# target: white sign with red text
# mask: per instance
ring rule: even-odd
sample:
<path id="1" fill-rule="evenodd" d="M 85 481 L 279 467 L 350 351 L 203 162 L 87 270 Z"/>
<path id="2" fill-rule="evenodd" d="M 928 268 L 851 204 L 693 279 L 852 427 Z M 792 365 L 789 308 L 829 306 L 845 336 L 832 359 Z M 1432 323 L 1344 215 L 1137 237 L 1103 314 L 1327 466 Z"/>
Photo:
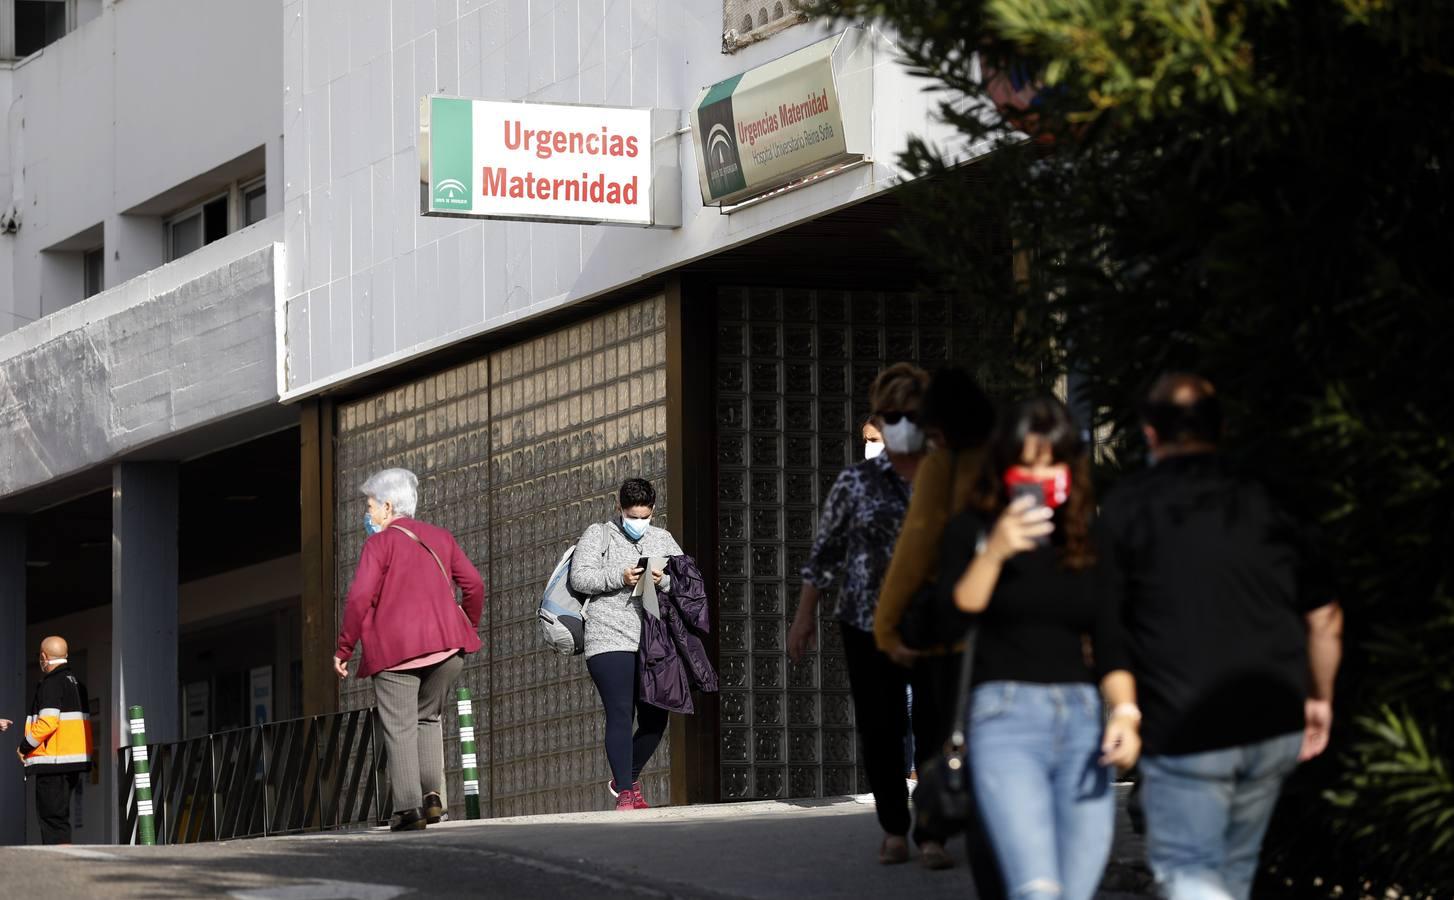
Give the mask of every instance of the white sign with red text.
<path id="1" fill-rule="evenodd" d="M 429 95 L 421 101 L 421 175 L 425 186 L 421 212 L 425 215 L 518 219 L 672 227 L 679 222 L 679 185 L 674 185 L 678 209 L 676 216 L 663 215 L 654 142 L 654 120 L 660 122 L 662 110 L 491 101 Z M 676 167 L 675 141 L 667 145 L 671 169 Z"/>

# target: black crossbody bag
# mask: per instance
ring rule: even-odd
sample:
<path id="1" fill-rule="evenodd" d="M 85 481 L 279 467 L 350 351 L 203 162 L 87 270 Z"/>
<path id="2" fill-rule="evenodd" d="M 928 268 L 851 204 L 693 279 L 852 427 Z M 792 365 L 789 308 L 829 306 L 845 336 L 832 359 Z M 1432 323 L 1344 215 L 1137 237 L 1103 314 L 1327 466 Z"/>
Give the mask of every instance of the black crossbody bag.
<path id="1" fill-rule="evenodd" d="M 913 793 L 916 824 L 925 831 L 948 837 L 964 831 L 974 814 L 974 796 L 970 779 L 966 721 L 970 703 L 974 656 L 978 627 L 973 625 L 966 634 L 952 732 L 941 754 L 918 771 L 918 783 Z"/>

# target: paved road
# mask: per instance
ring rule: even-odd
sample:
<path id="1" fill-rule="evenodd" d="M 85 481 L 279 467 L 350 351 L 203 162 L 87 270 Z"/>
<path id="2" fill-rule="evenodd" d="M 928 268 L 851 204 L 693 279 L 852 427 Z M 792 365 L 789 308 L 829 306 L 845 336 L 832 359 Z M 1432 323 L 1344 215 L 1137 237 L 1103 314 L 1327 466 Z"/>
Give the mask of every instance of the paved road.
<path id="1" fill-rule="evenodd" d="M 885 868 L 873 860 L 878 832 L 870 804 L 846 799 L 801 803 L 756 803 L 663 809 L 631 814 L 597 813 L 447 823 L 419 832 L 396 835 L 380 830 L 167 847 L 0 848 L 6 896 L 58 898 L 233 898 L 237 900 L 392 900 L 396 897 L 591 898 L 838 898 L 885 896 L 907 899 L 973 896 L 963 864 L 949 872 L 929 873 L 913 865 Z M 1140 879 L 1134 863 L 1140 849 L 1123 827 L 1104 899 L 1139 896 L 1119 889 Z"/>

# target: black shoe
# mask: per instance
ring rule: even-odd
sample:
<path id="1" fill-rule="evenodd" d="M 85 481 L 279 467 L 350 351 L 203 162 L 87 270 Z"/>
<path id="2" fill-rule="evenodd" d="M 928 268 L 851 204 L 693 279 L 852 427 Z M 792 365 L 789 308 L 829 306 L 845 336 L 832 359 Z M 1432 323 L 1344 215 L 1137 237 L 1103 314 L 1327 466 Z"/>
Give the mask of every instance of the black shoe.
<path id="1" fill-rule="evenodd" d="M 420 809 L 412 809 L 395 812 L 391 818 L 389 824 L 390 832 L 396 832 L 410 830 L 424 830 L 426 826 L 426 821 Z"/>
<path id="2" fill-rule="evenodd" d="M 422 812 L 428 824 L 438 824 L 447 817 L 447 812 L 444 808 L 441 796 L 437 793 L 432 792 L 424 795 Z"/>

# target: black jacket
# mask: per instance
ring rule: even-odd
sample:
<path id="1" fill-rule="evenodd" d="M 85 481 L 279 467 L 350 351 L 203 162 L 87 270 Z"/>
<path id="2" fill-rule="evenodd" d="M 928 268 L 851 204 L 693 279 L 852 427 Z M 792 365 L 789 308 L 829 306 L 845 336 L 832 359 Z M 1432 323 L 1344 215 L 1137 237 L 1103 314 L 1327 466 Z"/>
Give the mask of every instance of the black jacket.
<path id="1" fill-rule="evenodd" d="M 59 774 L 90 771 L 94 755 L 94 739 L 89 714 L 90 707 L 87 693 L 68 665 L 62 665 L 46 674 L 37 685 L 28 717 L 20 736 L 20 748 L 27 770 L 37 774 Z"/>

